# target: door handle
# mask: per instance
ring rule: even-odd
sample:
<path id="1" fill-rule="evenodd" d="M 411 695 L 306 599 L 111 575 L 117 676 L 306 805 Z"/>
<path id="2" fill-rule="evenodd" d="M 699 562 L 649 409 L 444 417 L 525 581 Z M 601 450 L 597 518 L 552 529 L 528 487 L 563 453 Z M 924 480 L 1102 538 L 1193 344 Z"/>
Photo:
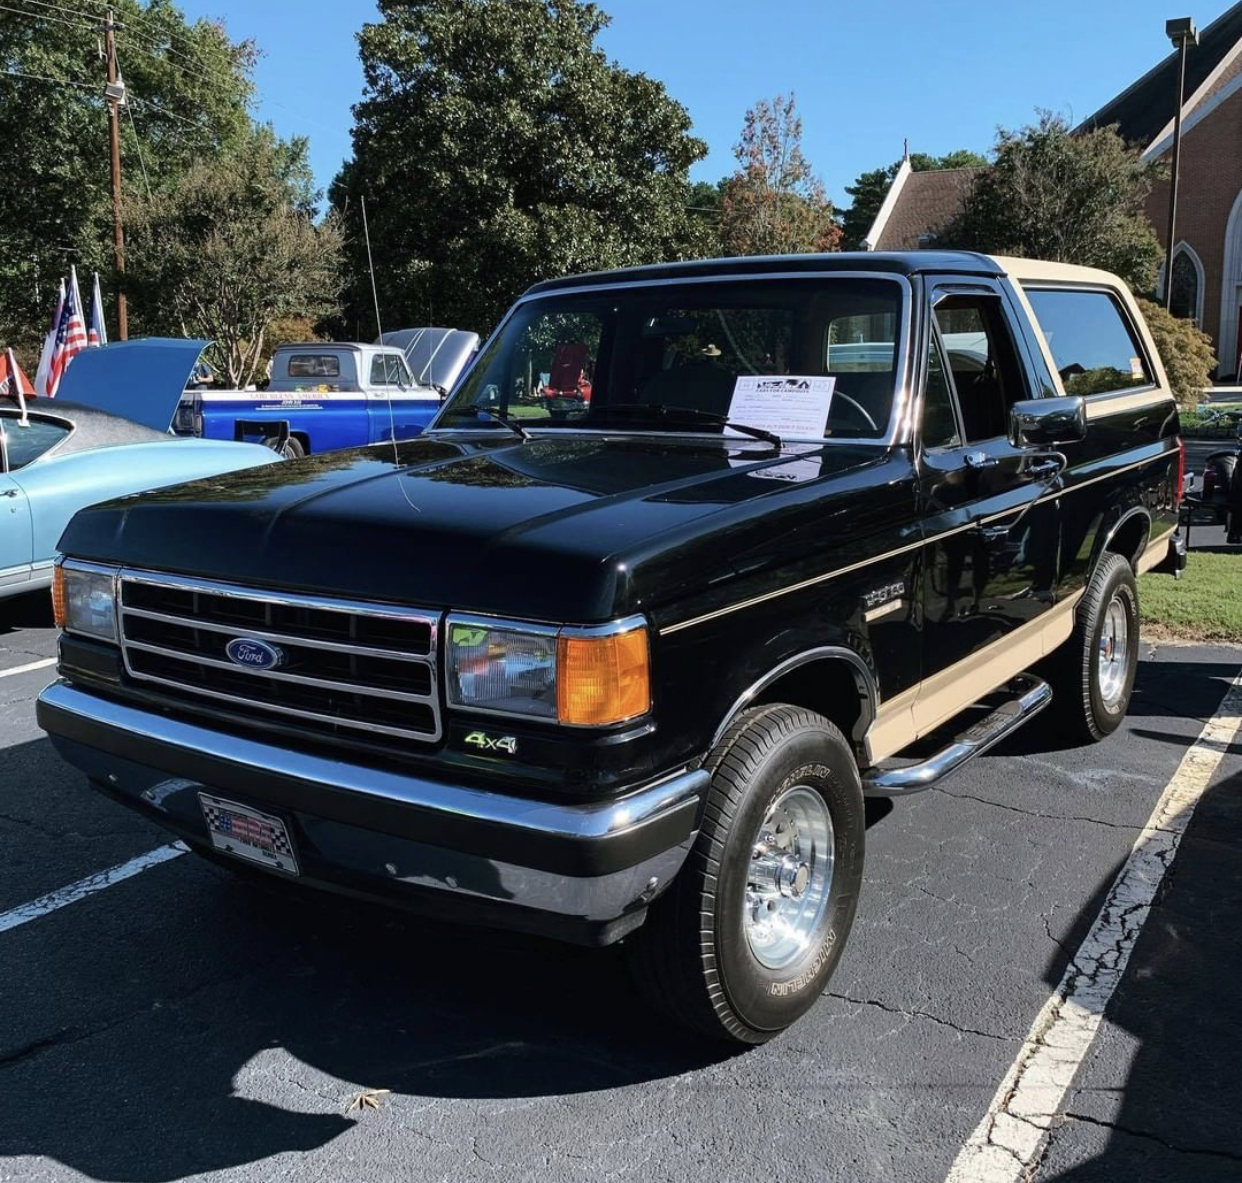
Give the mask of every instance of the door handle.
<path id="1" fill-rule="evenodd" d="M 2 491 L 4 497 L 15 498 L 19 495 L 17 489 L 6 489 Z"/>
<path id="2" fill-rule="evenodd" d="M 967 467 L 977 470 L 986 468 L 995 467 L 998 463 L 997 457 L 989 456 L 986 452 L 980 451 L 965 453 L 964 460 Z"/>

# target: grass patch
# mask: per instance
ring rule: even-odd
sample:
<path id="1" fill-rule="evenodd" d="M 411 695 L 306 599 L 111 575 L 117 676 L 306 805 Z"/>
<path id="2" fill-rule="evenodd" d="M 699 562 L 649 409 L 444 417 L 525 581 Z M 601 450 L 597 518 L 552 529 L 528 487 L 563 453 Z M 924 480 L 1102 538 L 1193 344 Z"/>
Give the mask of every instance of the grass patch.
<path id="1" fill-rule="evenodd" d="M 1237 429 L 1236 423 L 1225 426 L 1216 425 L 1205 426 L 1210 416 L 1222 412 L 1233 412 L 1242 410 L 1242 403 L 1225 403 L 1221 404 L 1205 404 L 1196 410 L 1181 409 L 1179 415 L 1183 432 L 1200 431 L 1213 437 L 1219 434 L 1223 439 L 1236 437 Z"/>
<path id="2" fill-rule="evenodd" d="M 1242 551 L 1218 552 L 1191 550 L 1188 557 L 1188 566 L 1180 581 L 1163 574 L 1146 574 L 1139 578 L 1139 598 L 1144 627 L 1152 626 L 1170 636 L 1192 640 L 1242 642 Z"/>

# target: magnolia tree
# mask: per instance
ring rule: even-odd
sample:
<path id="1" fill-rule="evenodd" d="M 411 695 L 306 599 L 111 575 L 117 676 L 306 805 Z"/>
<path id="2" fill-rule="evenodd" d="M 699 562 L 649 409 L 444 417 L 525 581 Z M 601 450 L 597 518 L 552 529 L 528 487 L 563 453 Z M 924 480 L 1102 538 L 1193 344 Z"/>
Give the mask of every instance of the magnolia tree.
<path id="1" fill-rule="evenodd" d="M 726 253 L 737 255 L 775 254 L 838 250 L 841 235 L 832 204 L 802 151 L 803 125 L 792 92 L 787 99 L 779 94 L 772 101 L 760 100 L 746 114 L 741 138 L 733 151 L 740 167 L 723 186 L 720 235 Z"/>
<path id="2" fill-rule="evenodd" d="M 214 342 L 209 358 L 232 386 L 244 386 L 255 380 L 268 354 L 268 330 L 293 318 L 314 321 L 337 312 L 343 269 L 342 235 L 334 215 L 315 225 L 312 216 L 310 183 L 303 142 L 282 143 L 261 129 L 238 152 L 194 165 L 172 185 L 132 202 L 127 211 L 130 223 L 129 276 L 137 317 L 144 331 L 206 337 Z"/>
<path id="3" fill-rule="evenodd" d="M 710 249 L 710 221 L 690 208 L 687 171 L 707 150 L 690 132 L 690 117 L 659 82 L 611 63 L 596 43 L 608 19 L 596 5 L 575 0 L 378 0 L 380 19 L 363 27 L 359 40 L 365 83 L 364 99 L 354 108 L 353 155 L 331 187 L 332 203 L 346 221 L 353 279 L 346 296 L 346 325 L 375 323 L 359 209 L 365 196 L 382 314 L 386 325 L 452 324 L 485 332 L 530 282 L 564 273 L 701 255 Z"/>

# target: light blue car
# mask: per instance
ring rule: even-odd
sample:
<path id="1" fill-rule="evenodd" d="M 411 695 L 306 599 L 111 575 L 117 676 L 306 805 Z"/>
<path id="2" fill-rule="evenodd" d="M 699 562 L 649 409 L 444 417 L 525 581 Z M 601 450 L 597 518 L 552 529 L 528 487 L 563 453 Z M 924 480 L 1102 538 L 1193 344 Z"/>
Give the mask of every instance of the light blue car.
<path id="1" fill-rule="evenodd" d="M 0 598 L 49 585 L 58 541 L 69 519 L 83 507 L 115 497 L 279 461 L 279 455 L 258 444 L 177 438 L 169 434 L 173 417 L 204 342 L 151 339 L 86 350 L 69 365 L 55 399 L 31 399 L 28 405 L 14 396 L 0 397 Z"/>

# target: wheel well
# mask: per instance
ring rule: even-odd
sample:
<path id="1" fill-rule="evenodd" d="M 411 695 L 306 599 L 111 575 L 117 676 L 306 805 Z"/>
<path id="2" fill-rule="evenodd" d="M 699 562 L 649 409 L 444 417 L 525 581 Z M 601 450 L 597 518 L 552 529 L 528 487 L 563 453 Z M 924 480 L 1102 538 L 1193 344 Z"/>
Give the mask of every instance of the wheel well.
<path id="1" fill-rule="evenodd" d="M 857 673 L 843 660 L 828 658 L 801 665 L 782 675 L 762 690 L 748 705 L 783 703 L 802 707 L 822 715 L 837 725 L 845 736 L 861 741 L 861 728 L 870 722 L 870 706 L 866 706 L 867 717 L 864 721 L 864 707 L 868 700 L 860 689 Z"/>
<path id="2" fill-rule="evenodd" d="M 290 438 L 296 439 L 301 445 L 305 454 L 309 455 L 311 451 L 309 436 L 305 431 L 290 431 Z"/>
<path id="3" fill-rule="evenodd" d="M 1132 567 L 1136 567 L 1145 545 L 1151 526 L 1150 519 L 1145 511 L 1135 511 L 1122 520 L 1105 543 L 1102 551 L 1118 553 L 1130 563 Z"/>

